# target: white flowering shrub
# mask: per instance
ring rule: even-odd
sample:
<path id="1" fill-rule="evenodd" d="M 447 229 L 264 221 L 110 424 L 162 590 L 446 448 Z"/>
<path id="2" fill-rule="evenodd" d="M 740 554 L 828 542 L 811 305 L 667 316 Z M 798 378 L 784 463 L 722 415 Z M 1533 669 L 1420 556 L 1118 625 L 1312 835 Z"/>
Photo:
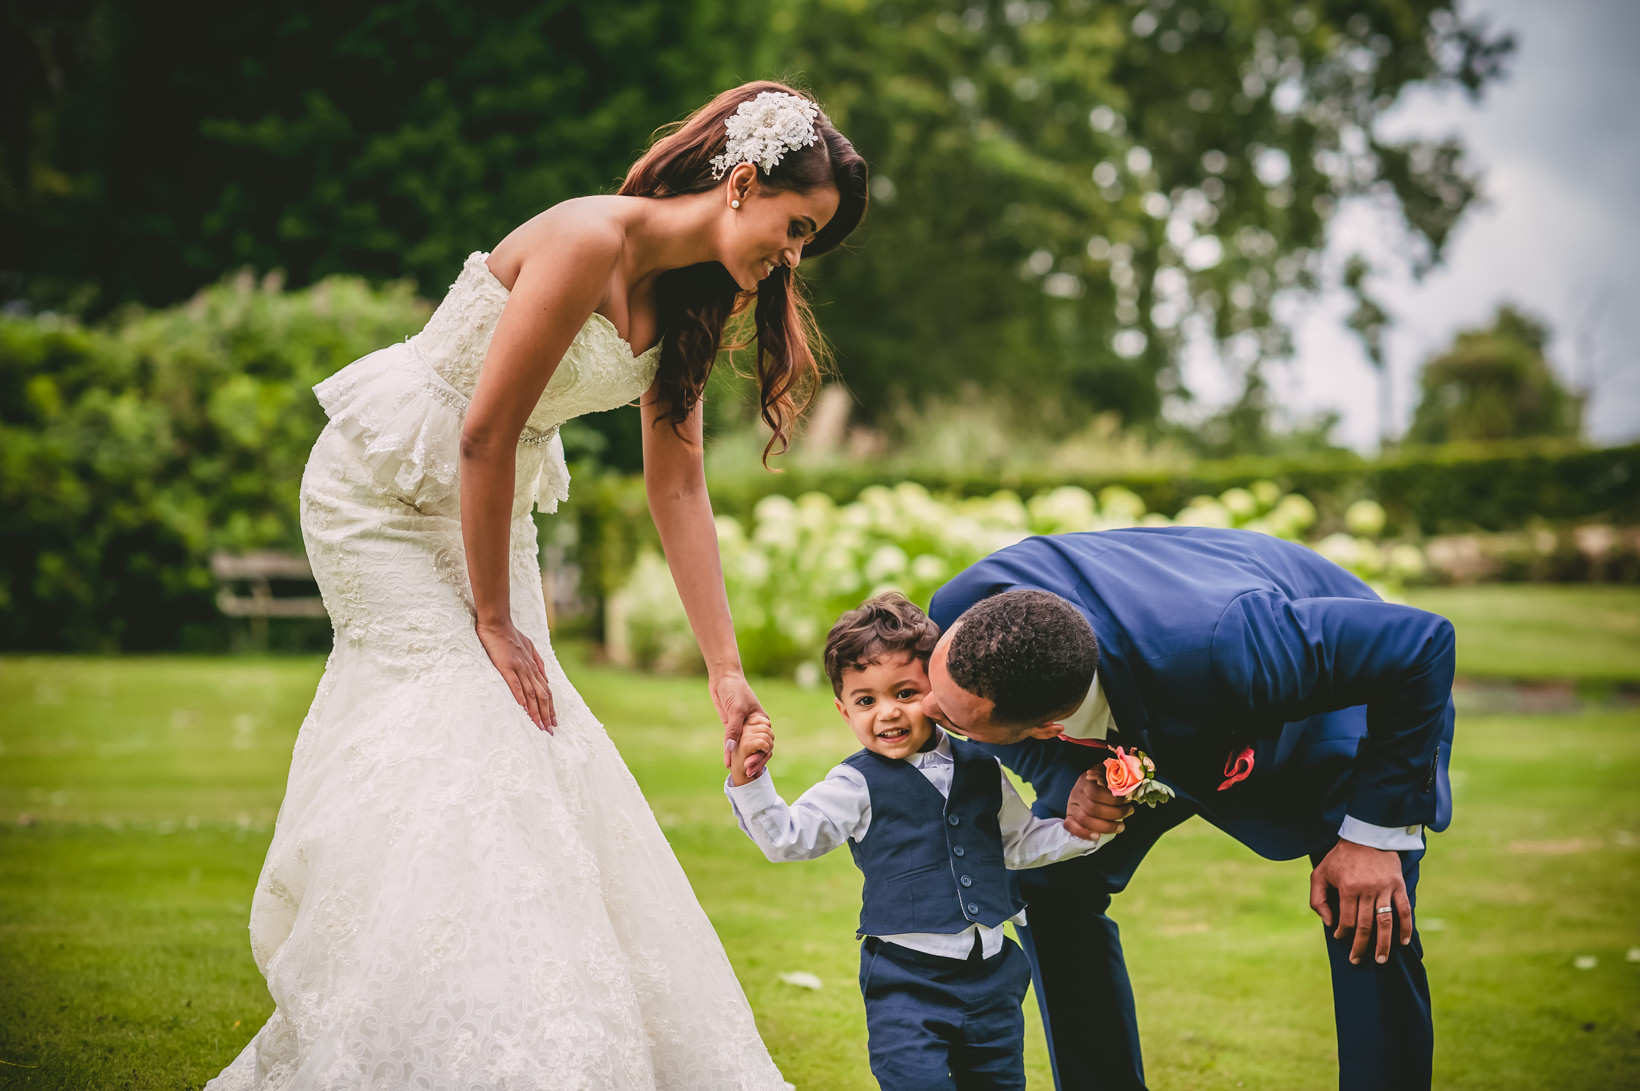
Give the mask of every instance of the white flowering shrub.
<path id="1" fill-rule="evenodd" d="M 893 588 L 924 606 L 943 583 L 967 566 L 1030 535 L 1160 525 L 1244 528 L 1300 542 L 1315 524 L 1316 512 L 1310 501 L 1267 482 L 1193 499 L 1173 518 L 1146 512 L 1144 502 L 1130 490 L 1113 486 L 1095 493 L 1066 485 L 1024 500 L 1006 489 L 983 498 L 943 499 L 910 482 L 866 488 L 853 503 L 838 505 L 822 494 L 765 497 L 756 504 L 749 526 L 727 515 L 716 520 L 726 585 L 743 661 L 748 673 L 790 675 L 811 679 L 830 627 L 841 613 L 876 593 Z M 700 663 L 665 562 L 653 552 L 641 555 L 626 583 L 609 600 L 606 628 L 614 658 L 630 664 L 676 669 Z M 1415 545 L 1380 546 L 1372 537 L 1339 533 L 1320 540 L 1313 548 L 1370 582 L 1397 582 L 1422 575 L 1425 558 Z M 1350 524 L 1371 525 L 1365 508 Z M 1381 508 L 1375 528 L 1383 529 Z"/>

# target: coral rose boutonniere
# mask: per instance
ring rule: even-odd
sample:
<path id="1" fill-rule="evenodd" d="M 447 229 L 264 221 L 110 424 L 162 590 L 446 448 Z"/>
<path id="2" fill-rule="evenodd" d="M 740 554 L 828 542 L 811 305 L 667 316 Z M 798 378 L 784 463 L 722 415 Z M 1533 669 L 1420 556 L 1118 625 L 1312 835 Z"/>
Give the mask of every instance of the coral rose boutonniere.
<path id="1" fill-rule="evenodd" d="M 1126 750 L 1118 745 L 1112 756 L 1104 761 L 1105 785 L 1113 795 L 1128 802 L 1153 807 L 1174 797 L 1174 791 L 1166 785 L 1155 780 L 1155 764 L 1149 756 L 1138 750 Z"/>

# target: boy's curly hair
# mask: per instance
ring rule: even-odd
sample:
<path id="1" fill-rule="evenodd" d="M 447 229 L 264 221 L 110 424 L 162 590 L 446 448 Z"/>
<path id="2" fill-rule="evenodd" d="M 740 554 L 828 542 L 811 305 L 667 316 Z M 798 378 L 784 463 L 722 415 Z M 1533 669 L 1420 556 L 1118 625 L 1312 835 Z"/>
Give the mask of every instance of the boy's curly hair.
<path id="1" fill-rule="evenodd" d="M 940 628 L 919 608 L 899 592 L 885 592 L 868 600 L 858 607 L 843 614 L 829 632 L 824 649 L 824 667 L 836 695 L 841 696 L 843 670 L 861 670 L 889 655 L 910 654 L 918 658 L 926 669 L 930 655 L 940 636 Z"/>

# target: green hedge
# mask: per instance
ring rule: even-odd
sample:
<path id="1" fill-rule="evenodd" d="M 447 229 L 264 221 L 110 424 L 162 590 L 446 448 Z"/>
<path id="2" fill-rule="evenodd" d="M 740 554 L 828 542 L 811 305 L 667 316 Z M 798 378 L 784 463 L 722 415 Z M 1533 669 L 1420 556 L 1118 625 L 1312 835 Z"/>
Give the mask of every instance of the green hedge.
<path id="1" fill-rule="evenodd" d="M 987 496 L 1004 487 L 1027 497 L 1070 483 L 1095 492 L 1112 484 L 1130 489 L 1152 510 L 1174 516 L 1193 498 L 1264 480 L 1309 498 L 1318 510 L 1317 537 L 1343 529 L 1343 513 L 1358 499 L 1375 499 L 1385 508 L 1387 537 L 1419 537 L 1452 532 L 1513 530 L 1535 521 L 1640 524 L 1640 445 L 1601 449 L 1535 442 L 1503 445 L 1402 450 L 1379 462 L 1343 455 L 1296 462 L 1265 459 L 1244 459 L 1198 463 L 1186 474 L 1149 473 L 1068 479 L 1061 475 L 999 474 L 994 476 L 942 474 L 938 469 L 854 468 L 821 472 L 805 469 L 712 476 L 710 483 L 715 511 L 746 521 L 762 496 L 820 493 L 841 504 L 854 500 L 868 485 L 894 485 L 910 477 L 935 493 L 966 497 Z M 623 583 L 641 546 L 658 544 L 646 515 L 641 478 L 577 475 L 565 513 L 574 519 L 586 590 L 601 599 Z"/>
<path id="2" fill-rule="evenodd" d="M 308 388 L 351 360 L 419 328 L 428 310 L 404 285 L 377 290 L 356 279 L 336 278 L 298 293 L 240 276 L 208 289 L 186 305 L 155 312 L 130 311 L 94 328 L 50 317 L 0 317 L 0 649 L 161 649 L 223 646 L 228 632 L 215 609 L 208 559 L 213 550 L 300 549 L 296 495 L 301 469 L 324 418 Z M 1345 455 L 1299 463 L 1246 460 L 1198 464 L 1187 472 L 1076 478 L 1026 474 L 958 475 L 902 466 L 714 475 L 711 484 L 716 510 L 747 521 L 758 498 L 820 492 L 843 504 L 871 485 L 916 480 L 938 495 L 983 496 L 1007 487 L 1026 497 L 1069 483 L 1095 491 L 1116 484 L 1136 492 L 1148 510 L 1174 515 L 1194 497 L 1265 479 L 1309 498 L 1319 511 L 1318 535 L 1341 528 L 1343 512 L 1357 499 L 1376 499 L 1388 514 L 1388 537 L 1516 529 L 1534 520 L 1640 525 L 1640 446 L 1595 450 L 1541 444 L 1399 452 L 1380 463 Z M 581 468 L 562 517 L 541 520 L 542 532 L 573 550 L 588 594 L 600 602 L 626 580 L 643 544 L 656 544 L 640 480 Z"/>
<path id="3" fill-rule="evenodd" d="M 1427 535 L 1478 530 L 1493 531 L 1516 529 L 1530 520 L 1610 522 L 1625 525 L 1640 523 L 1640 445 L 1593 449 L 1557 441 L 1525 441 L 1516 443 L 1403 449 L 1375 462 L 1346 453 L 1293 460 L 1250 458 L 1199 462 L 1184 473 L 1158 471 L 1102 476 L 1068 477 L 1062 474 L 948 474 L 936 468 L 853 468 L 820 472 L 799 468 L 776 474 L 761 472 L 714 476 L 711 483 L 715 509 L 744 518 L 762 495 L 820 492 L 840 503 L 854 499 L 866 486 L 914 479 L 932 491 L 971 498 L 1007 488 L 1027 497 L 1069 483 L 1095 492 L 1112 484 L 1134 491 L 1151 511 L 1174 514 L 1199 494 L 1217 496 L 1229 488 L 1266 480 L 1311 499 L 1318 509 L 1323 533 L 1338 529 L 1345 509 L 1358 499 L 1372 499 L 1384 506 L 1391 535 Z"/>
<path id="4" fill-rule="evenodd" d="M 188 304 L 157 312 L 131 311 L 105 325 L 89 328 L 50 317 L 0 317 L 0 541 L 6 561 L 0 572 L 0 648 L 96 650 L 221 647 L 228 635 L 212 599 L 211 552 L 301 548 L 296 506 L 300 473 L 325 417 L 308 388 L 351 360 L 419 328 L 428 312 L 406 285 L 374 290 L 357 278 L 335 278 L 298 293 L 242 276 L 206 290 Z"/>

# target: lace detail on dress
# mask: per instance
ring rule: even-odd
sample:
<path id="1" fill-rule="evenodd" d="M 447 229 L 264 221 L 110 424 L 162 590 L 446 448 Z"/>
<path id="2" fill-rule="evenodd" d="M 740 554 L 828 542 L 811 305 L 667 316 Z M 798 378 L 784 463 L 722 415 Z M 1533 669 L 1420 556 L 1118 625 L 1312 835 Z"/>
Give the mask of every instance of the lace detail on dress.
<path id="1" fill-rule="evenodd" d="M 512 616 L 544 658 L 560 723 L 554 736 L 535 730 L 477 641 L 456 493 L 460 422 L 505 294 L 476 255 L 422 336 L 359 360 L 317 388 L 331 420 L 311 454 L 301 484 L 301 524 L 309 558 L 336 632 L 334 649 L 294 748 L 287 789 L 250 912 L 251 947 L 276 1011 L 210 1091 L 778 1091 L 785 1087 L 762 1042 L 728 959 L 640 791 L 603 728 L 566 678 L 549 642 L 530 505 L 568 490 L 556 425 L 576 413 L 621 404 L 648 386 L 655 356 L 637 361 L 601 317 L 584 327 L 530 420 L 530 442 L 520 444 L 509 566 Z"/>
<path id="2" fill-rule="evenodd" d="M 382 486 L 421 510 L 456 511 L 460 427 L 508 294 L 487 267 L 487 254 L 474 252 L 423 330 L 406 341 L 360 359 L 314 387 L 329 418 L 343 433 L 359 441 Z M 530 415 L 520 438 L 518 486 L 544 512 L 551 512 L 568 496 L 569 476 L 558 435 L 561 424 L 580 415 L 615 408 L 635 400 L 652 383 L 659 358 L 658 346 L 635 358 L 607 318 L 595 312 L 577 333 Z"/>

